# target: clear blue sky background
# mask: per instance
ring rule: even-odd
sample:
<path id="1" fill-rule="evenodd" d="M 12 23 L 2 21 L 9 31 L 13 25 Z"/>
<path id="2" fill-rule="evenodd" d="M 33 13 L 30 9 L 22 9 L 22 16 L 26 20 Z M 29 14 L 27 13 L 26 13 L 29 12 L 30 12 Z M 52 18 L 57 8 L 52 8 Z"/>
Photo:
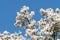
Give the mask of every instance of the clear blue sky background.
<path id="1" fill-rule="evenodd" d="M 41 16 L 39 12 L 40 8 L 44 8 L 45 9 L 50 8 L 57 9 L 55 8 L 60 8 L 60 0 L 0 0 L 0 32 L 3 32 L 5 30 L 9 31 L 10 33 L 19 32 L 17 31 L 22 30 L 23 31 L 23 35 L 24 34 L 24 30 L 16 27 L 14 26 L 15 20 L 16 14 L 17 16 L 16 12 L 18 12 L 23 5 L 29 6 L 30 7 L 30 11 L 33 11 L 31 10 L 35 11 L 35 16 L 32 17 L 37 21 L 44 16 Z"/>

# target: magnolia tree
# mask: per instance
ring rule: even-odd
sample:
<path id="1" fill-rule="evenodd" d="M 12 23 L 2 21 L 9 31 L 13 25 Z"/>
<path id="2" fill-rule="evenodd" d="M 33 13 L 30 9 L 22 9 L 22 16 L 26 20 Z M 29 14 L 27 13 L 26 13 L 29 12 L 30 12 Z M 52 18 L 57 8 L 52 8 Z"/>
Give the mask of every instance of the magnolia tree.
<path id="1" fill-rule="evenodd" d="M 33 15 L 35 14 L 34 11 L 31 11 L 31 13 L 28 12 L 29 8 L 30 7 L 24 6 L 23 6 L 20 11 L 21 12 L 17 12 L 16 21 L 15 25 L 18 27 L 23 28 L 21 27 L 26 28 L 26 32 L 25 36 L 30 36 L 30 39 L 28 40 L 55 40 L 55 36 L 56 34 L 55 33 L 60 30 L 59 29 L 60 24 L 59 26 L 60 22 L 60 14 L 59 16 L 60 12 L 60 9 L 58 8 L 57 7 L 56 12 L 52 11 L 54 10 L 50 8 L 45 10 L 42 8 L 40 10 L 41 14 L 45 17 L 43 18 L 41 18 L 40 21 L 36 22 L 36 21 L 32 19 Z M 36 25 L 38 22 L 39 27 L 37 28 L 36 29 Z M 44 36 L 41 35 L 42 33 L 43 35 Z"/>
<path id="2" fill-rule="evenodd" d="M 37 21 L 32 18 L 35 15 L 35 12 L 34 11 L 29 12 L 29 7 L 26 6 L 23 6 L 21 9 L 20 12 L 17 12 L 16 21 L 14 24 L 16 27 L 19 27 L 19 28 L 25 28 L 26 29 L 26 33 L 24 34 L 24 36 L 22 36 L 22 32 L 17 33 L 16 32 L 12 34 L 6 31 L 5 31 L 2 34 L 0 33 L 0 40 L 55 40 L 55 37 L 57 35 L 56 32 L 60 31 L 60 9 L 58 7 L 54 13 L 53 9 L 50 8 L 45 10 L 43 8 L 40 9 L 40 13 L 41 13 L 41 15 L 43 15 L 44 16 L 44 18 L 42 18 L 40 20 L 36 22 Z M 36 28 L 37 23 L 39 25 L 38 28 Z M 30 38 L 28 39 L 26 38 L 27 37 L 29 36 Z M 25 36 L 25 37 L 24 36 Z"/>

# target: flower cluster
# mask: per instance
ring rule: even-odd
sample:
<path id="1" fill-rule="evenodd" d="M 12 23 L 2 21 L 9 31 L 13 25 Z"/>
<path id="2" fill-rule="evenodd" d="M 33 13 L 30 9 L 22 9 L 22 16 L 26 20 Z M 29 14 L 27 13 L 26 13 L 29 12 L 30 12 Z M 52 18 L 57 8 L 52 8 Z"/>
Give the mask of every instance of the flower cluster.
<path id="1" fill-rule="evenodd" d="M 55 35 L 57 34 L 54 34 L 56 31 L 60 31 L 59 28 L 60 30 L 60 9 L 58 7 L 55 12 L 54 12 L 52 8 L 46 9 L 45 11 L 42 7 L 42 9 L 40 9 L 41 14 L 44 16 L 44 19 L 40 19 L 40 21 L 38 21 L 39 25 L 39 27 L 41 31 L 40 33 L 44 34 L 48 36 L 52 36 L 53 34 Z"/>
<path id="2" fill-rule="evenodd" d="M 60 29 L 59 25 L 60 27 L 60 14 L 59 16 L 60 12 L 60 9 L 57 8 L 55 13 L 53 10 L 53 9 L 50 8 L 45 10 L 44 9 L 40 9 L 40 11 L 44 17 L 44 19 L 42 19 L 39 21 L 39 25 L 42 32 L 48 35 L 50 34 L 51 36 L 53 33 L 54 29 L 57 30 L 58 30 L 59 27 Z"/>
<path id="3" fill-rule="evenodd" d="M 21 32 L 17 33 L 16 32 L 12 34 L 7 31 L 5 31 L 1 34 L 0 32 L 0 40 L 26 40 L 21 34 Z"/>
<path id="4" fill-rule="evenodd" d="M 38 29 L 36 29 L 35 25 L 36 27 L 36 21 L 33 19 L 32 18 L 34 14 L 34 11 L 31 11 L 31 13 L 28 12 L 29 8 L 30 7 L 24 6 L 23 5 L 23 9 L 22 7 L 19 13 L 18 11 L 16 18 L 16 23 L 14 24 L 18 27 L 22 27 L 26 28 L 26 31 L 25 36 L 30 36 L 31 37 L 30 40 L 34 40 L 32 39 L 36 40 L 40 40 L 41 37 L 41 39 L 44 38 L 39 36 L 41 35 L 37 33 Z M 26 21 L 25 22 L 25 20 L 26 20 Z M 35 36 L 35 37 L 34 38 L 34 36 Z"/>
<path id="5" fill-rule="evenodd" d="M 23 6 L 23 8 L 21 8 L 20 12 L 17 12 L 16 21 L 16 22 L 17 23 L 13 24 L 19 27 L 24 27 L 22 26 L 29 28 L 30 28 L 34 25 L 35 25 L 36 22 L 32 20 L 33 14 L 34 16 L 34 11 L 31 11 L 30 15 L 28 11 L 29 9 L 29 7 Z"/>

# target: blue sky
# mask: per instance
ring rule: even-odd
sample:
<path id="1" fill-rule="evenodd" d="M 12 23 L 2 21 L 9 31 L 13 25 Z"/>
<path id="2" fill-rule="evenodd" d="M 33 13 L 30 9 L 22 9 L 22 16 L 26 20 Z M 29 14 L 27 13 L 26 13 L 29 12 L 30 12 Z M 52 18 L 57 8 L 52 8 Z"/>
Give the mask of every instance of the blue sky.
<path id="1" fill-rule="evenodd" d="M 3 32 L 5 30 L 9 31 L 10 33 L 19 32 L 17 31 L 22 30 L 24 34 L 24 30 L 20 28 L 18 28 L 14 26 L 15 20 L 16 15 L 18 15 L 15 13 L 19 11 L 21 7 L 25 5 L 30 7 L 30 10 L 28 11 L 35 11 L 35 15 L 32 17 L 37 21 L 44 16 L 41 16 L 39 12 L 40 8 L 45 8 L 43 9 L 52 8 L 55 10 L 56 8 L 60 8 L 60 1 L 58 0 L 0 0 L 0 32 Z"/>

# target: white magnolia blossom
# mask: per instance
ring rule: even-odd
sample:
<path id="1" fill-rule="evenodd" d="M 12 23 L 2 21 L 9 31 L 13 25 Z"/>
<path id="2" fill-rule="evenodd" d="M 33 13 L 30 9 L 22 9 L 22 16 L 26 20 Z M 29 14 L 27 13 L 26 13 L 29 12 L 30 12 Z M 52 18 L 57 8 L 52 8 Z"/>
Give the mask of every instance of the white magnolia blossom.
<path id="1" fill-rule="evenodd" d="M 26 31 L 26 35 L 29 36 L 35 35 L 35 34 L 37 30 L 35 29 L 27 29 Z"/>
<path id="2" fill-rule="evenodd" d="M 25 10 L 28 11 L 29 9 L 30 8 L 24 5 L 23 8 L 21 8 L 20 12 L 24 12 Z"/>
<path id="3" fill-rule="evenodd" d="M 33 35 L 30 40 L 43 40 L 46 39 L 42 36 Z"/>

